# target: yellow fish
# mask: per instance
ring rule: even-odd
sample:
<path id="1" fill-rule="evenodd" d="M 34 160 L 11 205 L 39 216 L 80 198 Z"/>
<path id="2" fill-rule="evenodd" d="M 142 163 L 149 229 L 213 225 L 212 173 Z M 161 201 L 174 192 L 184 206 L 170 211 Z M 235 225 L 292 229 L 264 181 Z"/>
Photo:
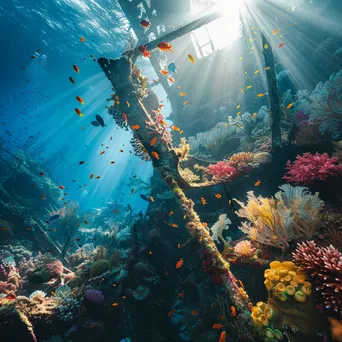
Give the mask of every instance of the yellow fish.
<path id="1" fill-rule="evenodd" d="M 241 88 L 240 87 L 240 91 L 243 95 L 244 94 L 244 90 Z"/>
<path id="2" fill-rule="evenodd" d="M 250 86 L 247 86 L 247 90 L 248 89 L 252 88 L 252 85 L 248 85 Z"/>
<path id="3" fill-rule="evenodd" d="M 291 109 L 289 108 L 293 107 L 294 103 L 290 103 L 287 107 L 287 109 Z"/>
<path id="4" fill-rule="evenodd" d="M 188 54 L 188 59 L 193 65 L 195 62 L 195 58 L 190 54 Z"/>
<path id="5" fill-rule="evenodd" d="M 259 69 L 255 71 L 254 74 L 258 74 L 259 73 Z"/>
<path id="6" fill-rule="evenodd" d="M 260 93 L 256 95 L 259 97 L 264 97 L 266 95 L 262 93 Z"/>
<path id="7" fill-rule="evenodd" d="M 239 105 L 235 108 L 239 109 L 240 107 L 240 105 Z"/>

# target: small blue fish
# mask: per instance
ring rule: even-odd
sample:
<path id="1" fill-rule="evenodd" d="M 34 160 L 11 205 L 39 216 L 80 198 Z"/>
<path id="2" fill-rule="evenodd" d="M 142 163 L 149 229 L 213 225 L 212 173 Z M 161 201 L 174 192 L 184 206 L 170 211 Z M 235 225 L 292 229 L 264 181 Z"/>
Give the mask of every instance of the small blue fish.
<path id="1" fill-rule="evenodd" d="M 175 63 L 171 63 L 168 67 L 168 72 L 171 73 L 176 73 L 177 71 L 176 72 L 176 67 Z"/>
<path id="2" fill-rule="evenodd" d="M 150 202 L 149 196 L 148 198 L 146 195 L 140 194 L 140 197 L 144 200 Z"/>

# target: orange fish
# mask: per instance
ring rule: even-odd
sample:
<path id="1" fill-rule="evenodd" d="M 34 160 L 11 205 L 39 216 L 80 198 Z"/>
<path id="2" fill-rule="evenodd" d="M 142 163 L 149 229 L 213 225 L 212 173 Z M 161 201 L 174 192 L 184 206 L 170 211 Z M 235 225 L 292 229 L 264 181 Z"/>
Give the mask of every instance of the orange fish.
<path id="1" fill-rule="evenodd" d="M 151 52 L 147 50 L 147 47 L 145 46 L 139 46 L 137 49 L 138 52 L 141 53 L 144 57 L 149 58 L 151 56 Z"/>
<path id="2" fill-rule="evenodd" d="M 195 316 L 199 315 L 199 312 L 195 310 L 193 310 L 192 312 L 191 310 L 191 315 Z"/>
<path id="3" fill-rule="evenodd" d="M 174 214 L 174 211 L 170 211 L 169 216 L 170 214 L 170 216 Z"/>
<path id="4" fill-rule="evenodd" d="M 201 197 L 201 203 L 204 205 L 208 204 L 207 203 L 204 197 Z"/>
<path id="5" fill-rule="evenodd" d="M 218 199 L 221 199 L 222 197 L 222 195 L 217 193 L 216 195 L 215 193 L 215 197 Z"/>
<path id="6" fill-rule="evenodd" d="M 165 105 L 164 104 L 160 104 L 158 107 L 158 109 L 162 109 Z"/>
<path id="7" fill-rule="evenodd" d="M 171 226 L 175 228 L 179 227 L 178 226 L 177 224 L 172 224 Z"/>
<path id="8" fill-rule="evenodd" d="M 213 325 L 212 328 L 217 329 L 221 329 L 224 327 L 222 326 L 224 325 L 220 324 L 217 323 Z"/>
<path id="9" fill-rule="evenodd" d="M 80 40 L 80 42 L 84 42 L 85 41 L 85 37 L 81 37 Z"/>
<path id="10" fill-rule="evenodd" d="M 126 121 L 127 123 L 128 117 L 127 119 L 127 114 L 125 113 L 121 114 L 123 115 L 124 121 Z"/>
<path id="11" fill-rule="evenodd" d="M 256 95 L 259 97 L 264 97 L 266 95 L 262 93 L 260 93 Z"/>
<path id="12" fill-rule="evenodd" d="M 150 27 L 151 25 L 150 21 L 146 20 L 142 20 L 140 23 L 140 25 L 146 29 Z"/>
<path id="13" fill-rule="evenodd" d="M 181 248 L 181 244 L 179 242 L 177 246 L 179 248 Z"/>
<path id="14" fill-rule="evenodd" d="M 112 304 L 113 307 L 117 307 L 119 304 L 115 302 L 115 303 Z"/>
<path id="15" fill-rule="evenodd" d="M 78 66 L 77 65 L 73 65 L 73 69 L 78 73 L 80 73 L 80 70 Z"/>
<path id="16" fill-rule="evenodd" d="M 151 202 L 155 202 L 154 198 L 151 196 L 149 198 Z"/>
<path id="17" fill-rule="evenodd" d="M 101 150 L 100 155 L 102 155 L 106 152 L 104 151 L 102 151 Z"/>
<path id="18" fill-rule="evenodd" d="M 84 101 L 83 100 L 80 96 L 76 96 L 77 101 L 81 103 L 83 105 L 84 105 Z"/>
<path id="19" fill-rule="evenodd" d="M 287 109 L 291 109 L 289 108 L 293 107 L 294 103 L 289 103 L 291 104 L 287 105 Z"/>
<path id="20" fill-rule="evenodd" d="M 184 101 L 183 104 L 183 105 L 187 105 L 188 103 L 188 101 Z"/>
<path id="21" fill-rule="evenodd" d="M 69 77 L 70 82 L 73 84 L 75 84 L 75 82 L 73 78 L 71 77 Z"/>
<path id="22" fill-rule="evenodd" d="M 264 69 L 266 70 L 270 70 L 271 68 L 269 66 Z"/>
<path id="23" fill-rule="evenodd" d="M 285 44 L 286 43 L 282 43 L 278 45 L 278 48 L 280 48 L 284 46 Z"/>
<path id="24" fill-rule="evenodd" d="M 257 187 L 258 186 L 262 183 L 261 182 L 259 179 L 254 185 Z"/>
<path id="25" fill-rule="evenodd" d="M 172 124 L 171 129 L 175 131 L 180 131 L 180 128 L 174 125 L 173 126 Z"/>
<path id="26" fill-rule="evenodd" d="M 159 160 L 160 159 L 158 153 L 154 151 L 151 153 L 153 157 L 157 160 Z"/>
<path id="27" fill-rule="evenodd" d="M 155 137 L 151 139 L 150 142 L 150 146 L 152 146 L 156 143 L 157 139 L 157 137 Z"/>
<path id="28" fill-rule="evenodd" d="M 277 29 L 273 31 L 273 35 L 276 35 L 280 30 L 281 29 Z"/>
<path id="29" fill-rule="evenodd" d="M 165 52 L 169 51 L 171 50 L 172 52 L 172 46 L 169 44 L 165 42 L 162 42 L 158 44 L 157 47 L 161 50 Z"/>
<path id="30" fill-rule="evenodd" d="M 125 152 L 121 149 L 118 151 L 121 153 Z"/>
<path id="31" fill-rule="evenodd" d="M 134 130 L 137 130 L 141 127 L 138 125 L 133 125 L 131 128 Z"/>
<path id="32" fill-rule="evenodd" d="M 171 310 L 170 312 L 169 310 L 168 317 L 171 317 L 175 311 L 176 310 Z"/>
<path id="33" fill-rule="evenodd" d="M 244 290 L 244 285 L 242 281 L 240 280 L 238 280 L 240 287 L 242 287 Z"/>
<path id="34" fill-rule="evenodd" d="M 209 227 L 207 226 L 209 225 L 205 222 L 202 222 L 202 226 L 205 228 Z"/>
<path id="35" fill-rule="evenodd" d="M 176 269 L 178 269 L 182 267 L 184 262 L 183 259 L 181 259 L 176 263 L 176 267 L 175 265 Z"/>
<path id="36" fill-rule="evenodd" d="M 74 108 L 75 112 L 81 117 L 83 117 L 84 116 L 82 112 L 81 113 L 80 109 L 76 108 Z"/>
<path id="37" fill-rule="evenodd" d="M 161 70 L 160 71 L 163 76 L 166 76 L 168 74 L 168 70 L 163 69 Z"/>
<path id="38" fill-rule="evenodd" d="M 188 95 L 184 92 L 180 92 L 180 94 L 182 97 L 186 97 Z"/>
<path id="39" fill-rule="evenodd" d="M 234 306 L 231 306 L 231 313 L 233 317 L 235 317 L 237 313 L 237 312 Z"/>
<path id="40" fill-rule="evenodd" d="M 62 189 L 66 188 L 62 185 L 57 187 L 60 189 Z"/>
<path id="41" fill-rule="evenodd" d="M 217 342 L 226 342 L 226 335 L 227 335 L 225 331 L 222 331 L 220 335 L 219 341 Z"/>
<path id="42" fill-rule="evenodd" d="M 163 119 L 162 121 L 161 119 L 160 124 L 166 127 L 167 125 L 167 124 Z"/>

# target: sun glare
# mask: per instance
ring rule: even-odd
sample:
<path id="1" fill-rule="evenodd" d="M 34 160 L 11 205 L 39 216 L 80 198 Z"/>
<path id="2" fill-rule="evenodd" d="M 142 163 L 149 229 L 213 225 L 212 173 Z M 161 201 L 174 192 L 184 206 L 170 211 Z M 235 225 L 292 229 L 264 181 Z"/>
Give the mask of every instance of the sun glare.
<path id="1" fill-rule="evenodd" d="M 193 40 L 197 48 L 198 57 L 202 57 L 210 55 L 215 49 L 221 49 L 226 46 L 228 46 L 239 37 L 240 23 L 240 6 L 243 0 L 218 0 L 216 5 L 211 10 L 214 12 L 223 13 L 222 17 L 202 27 L 194 32 Z M 194 13 L 199 12 L 200 8 L 199 5 L 193 7 Z"/>

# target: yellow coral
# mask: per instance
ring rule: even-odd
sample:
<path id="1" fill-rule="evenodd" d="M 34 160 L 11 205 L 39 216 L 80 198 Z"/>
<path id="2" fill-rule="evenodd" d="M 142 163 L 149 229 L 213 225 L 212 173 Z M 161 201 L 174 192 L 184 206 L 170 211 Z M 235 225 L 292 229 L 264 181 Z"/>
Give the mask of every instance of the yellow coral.
<path id="1" fill-rule="evenodd" d="M 282 283 L 278 283 L 275 288 L 275 291 L 280 294 L 281 292 L 282 294 L 285 290 L 285 285 Z"/>
<path id="2" fill-rule="evenodd" d="M 306 295 L 302 292 L 301 291 L 297 291 L 294 295 L 294 299 L 298 302 L 305 302 L 306 300 Z"/>
<path id="3" fill-rule="evenodd" d="M 285 289 L 287 294 L 291 296 L 295 294 L 296 290 L 295 287 L 294 287 L 291 285 L 287 285 Z"/>

